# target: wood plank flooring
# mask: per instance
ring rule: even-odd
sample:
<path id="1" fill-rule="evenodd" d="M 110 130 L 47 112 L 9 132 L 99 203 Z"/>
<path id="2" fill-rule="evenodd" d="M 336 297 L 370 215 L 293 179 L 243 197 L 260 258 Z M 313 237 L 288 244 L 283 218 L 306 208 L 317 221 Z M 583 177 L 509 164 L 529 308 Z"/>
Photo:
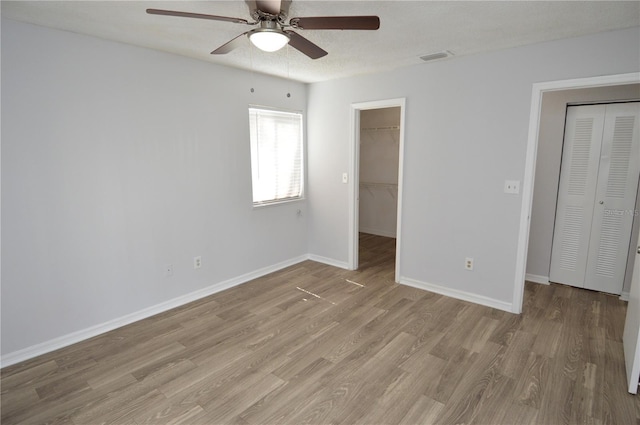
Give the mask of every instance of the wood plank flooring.
<path id="1" fill-rule="evenodd" d="M 640 424 L 640 397 L 627 394 L 621 337 L 627 305 L 615 297 L 558 285 L 526 284 L 524 314 L 515 315 L 393 283 L 395 240 L 363 234 L 361 238 L 360 271 L 347 271 L 308 261 L 162 314 L 2 370 L 0 375 L 2 424 L 236 424 L 241 425 L 280 424 Z"/>

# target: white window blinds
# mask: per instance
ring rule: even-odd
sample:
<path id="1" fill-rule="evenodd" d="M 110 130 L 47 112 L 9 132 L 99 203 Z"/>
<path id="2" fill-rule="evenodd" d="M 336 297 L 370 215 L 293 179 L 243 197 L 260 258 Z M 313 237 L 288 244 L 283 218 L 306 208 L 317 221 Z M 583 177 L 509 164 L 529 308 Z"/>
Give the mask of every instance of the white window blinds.
<path id="1" fill-rule="evenodd" d="M 249 108 L 253 198 L 253 205 L 260 205 L 274 203 L 296 199 L 303 197 L 303 141 L 302 114 L 252 107 Z"/>

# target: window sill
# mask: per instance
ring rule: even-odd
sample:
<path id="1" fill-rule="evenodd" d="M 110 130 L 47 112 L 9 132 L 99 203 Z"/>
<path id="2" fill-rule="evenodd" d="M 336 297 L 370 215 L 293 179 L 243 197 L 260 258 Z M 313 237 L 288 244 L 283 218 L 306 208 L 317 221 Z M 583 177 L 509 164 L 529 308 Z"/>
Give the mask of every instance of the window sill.
<path id="1" fill-rule="evenodd" d="M 268 202 L 260 203 L 254 203 L 253 205 L 253 209 L 259 209 L 272 206 L 276 206 L 286 204 L 304 201 L 307 199 L 304 197 L 300 197 L 298 198 L 291 198 L 280 200 Z"/>

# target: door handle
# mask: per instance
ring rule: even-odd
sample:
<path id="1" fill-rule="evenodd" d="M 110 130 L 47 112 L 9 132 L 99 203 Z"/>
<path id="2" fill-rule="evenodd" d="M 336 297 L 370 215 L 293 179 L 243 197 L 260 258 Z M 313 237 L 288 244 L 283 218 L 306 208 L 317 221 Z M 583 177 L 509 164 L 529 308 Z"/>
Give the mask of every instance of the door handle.
<path id="1" fill-rule="evenodd" d="M 638 254 L 640 254 L 640 246 L 638 246 L 637 251 Z"/>
<path id="2" fill-rule="evenodd" d="M 604 204 L 604 201 L 599 201 L 599 204 L 602 204 L 600 205 Z"/>

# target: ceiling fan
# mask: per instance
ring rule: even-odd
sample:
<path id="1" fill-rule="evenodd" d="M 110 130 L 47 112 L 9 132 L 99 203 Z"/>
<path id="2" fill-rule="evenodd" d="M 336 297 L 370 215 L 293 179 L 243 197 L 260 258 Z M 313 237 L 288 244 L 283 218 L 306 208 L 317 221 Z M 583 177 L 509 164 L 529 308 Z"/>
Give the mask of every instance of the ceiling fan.
<path id="1" fill-rule="evenodd" d="M 247 0 L 253 22 L 245 19 L 196 13 L 156 9 L 146 9 L 147 14 L 203 19 L 236 23 L 259 27 L 243 33 L 211 52 L 211 54 L 225 54 L 242 45 L 242 37 L 246 35 L 255 46 L 264 51 L 271 52 L 276 51 L 288 44 L 312 59 L 317 59 L 327 55 L 327 52 L 306 38 L 291 29 L 302 30 L 377 30 L 381 24 L 378 16 L 339 16 L 317 17 L 297 17 L 289 19 L 287 24 L 288 11 L 291 0 Z"/>

